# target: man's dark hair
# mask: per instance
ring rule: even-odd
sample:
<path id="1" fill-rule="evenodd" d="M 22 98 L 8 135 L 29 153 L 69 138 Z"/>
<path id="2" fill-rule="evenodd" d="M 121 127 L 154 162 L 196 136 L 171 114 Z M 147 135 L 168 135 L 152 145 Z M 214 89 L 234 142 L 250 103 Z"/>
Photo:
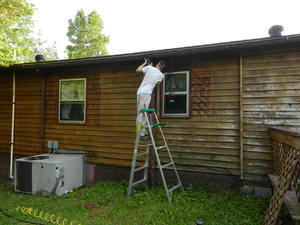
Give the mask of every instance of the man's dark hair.
<path id="1" fill-rule="evenodd" d="M 151 59 L 149 58 L 145 58 L 145 59 L 147 63 L 146 65 L 151 65 L 152 63 Z"/>
<path id="2" fill-rule="evenodd" d="M 166 65 L 165 61 L 161 60 L 160 60 L 158 64 L 159 64 L 160 70 L 163 71 L 166 69 Z"/>

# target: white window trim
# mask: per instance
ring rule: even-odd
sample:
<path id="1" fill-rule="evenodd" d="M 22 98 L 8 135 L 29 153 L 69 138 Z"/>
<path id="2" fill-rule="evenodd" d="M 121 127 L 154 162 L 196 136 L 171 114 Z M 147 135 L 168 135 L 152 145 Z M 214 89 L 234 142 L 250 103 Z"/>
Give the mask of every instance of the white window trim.
<path id="1" fill-rule="evenodd" d="M 84 124 L 86 121 L 86 84 L 87 86 L 86 78 L 76 78 L 72 79 L 72 78 L 70 79 L 60 79 L 59 82 L 59 92 L 58 111 L 58 121 L 59 123 L 68 124 Z M 75 81 L 77 80 L 83 80 L 84 82 L 84 119 L 83 121 L 79 121 L 61 120 L 60 117 L 61 99 L 61 83 L 65 81 Z"/>
<path id="2" fill-rule="evenodd" d="M 189 104 L 190 100 L 190 75 L 189 71 L 179 71 L 175 72 L 164 73 L 165 75 L 172 74 L 177 74 L 186 73 L 187 75 L 186 88 L 186 92 L 176 92 L 176 94 L 185 94 L 187 95 L 186 108 L 186 113 L 182 113 L 178 114 L 179 113 L 165 113 L 165 95 L 170 93 L 172 92 L 165 92 L 165 78 L 163 81 L 163 85 L 162 102 L 162 116 L 175 117 L 185 116 L 189 116 L 190 114 Z"/>

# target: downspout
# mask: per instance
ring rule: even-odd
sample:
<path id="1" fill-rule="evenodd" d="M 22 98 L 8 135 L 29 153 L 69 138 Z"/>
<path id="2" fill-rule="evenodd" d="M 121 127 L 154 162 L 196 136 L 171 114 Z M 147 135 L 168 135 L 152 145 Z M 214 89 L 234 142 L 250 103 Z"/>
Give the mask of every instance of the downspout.
<path id="1" fill-rule="evenodd" d="M 15 118 L 15 71 L 13 71 L 13 78 L 12 82 L 13 86 L 12 99 L 12 112 L 11 129 L 11 133 L 10 150 L 10 167 L 9 176 L 12 180 L 14 178 L 13 175 L 13 162 L 14 144 L 14 136 Z"/>
<path id="2" fill-rule="evenodd" d="M 240 179 L 243 180 L 244 178 L 244 165 L 243 144 L 243 138 L 244 134 L 243 123 L 243 57 L 244 56 L 240 55 L 240 91 L 239 96 L 240 94 Z"/>
<path id="3" fill-rule="evenodd" d="M 46 75 L 43 74 L 42 77 L 42 81 L 41 98 L 41 107 L 40 126 L 40 148 L 39 152 L 42 154 L 44 149 L 44 145 L 45 131 L 45 97 L 46 79 Z"/>

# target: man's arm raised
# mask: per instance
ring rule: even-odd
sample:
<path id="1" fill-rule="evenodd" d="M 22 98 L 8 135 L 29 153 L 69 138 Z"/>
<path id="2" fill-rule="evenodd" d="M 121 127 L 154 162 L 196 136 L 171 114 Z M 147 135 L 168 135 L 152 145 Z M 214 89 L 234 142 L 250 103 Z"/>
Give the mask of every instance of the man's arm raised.
<path id="1" fill-rule="evenodd" d="M 144 59 L 144 63 L 139 66 L 136 70 L 137 73 L 141 73 L 143 68 L 147 65 L 148 62 L 147 59 Z"/>

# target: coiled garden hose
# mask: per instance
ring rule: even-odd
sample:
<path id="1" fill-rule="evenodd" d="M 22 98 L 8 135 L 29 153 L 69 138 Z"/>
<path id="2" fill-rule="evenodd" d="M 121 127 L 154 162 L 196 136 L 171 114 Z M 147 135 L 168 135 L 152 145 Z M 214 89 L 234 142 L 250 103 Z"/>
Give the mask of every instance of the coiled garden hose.
<path id="1" fill-rule="evenodd" d="M 31 207 L 30 208 L 22 207 L 18 206 L 16 209 L 17 212 L 20 212 L 26 215 L 30 215 L 45 221 L 50 222 L 53 224 L 60 225 L 83 225 L 83 224 L 75 222 L 71 220 L 54 215 L 55 214 L 50 214 L 41 210 L 35 209 Z"/>

